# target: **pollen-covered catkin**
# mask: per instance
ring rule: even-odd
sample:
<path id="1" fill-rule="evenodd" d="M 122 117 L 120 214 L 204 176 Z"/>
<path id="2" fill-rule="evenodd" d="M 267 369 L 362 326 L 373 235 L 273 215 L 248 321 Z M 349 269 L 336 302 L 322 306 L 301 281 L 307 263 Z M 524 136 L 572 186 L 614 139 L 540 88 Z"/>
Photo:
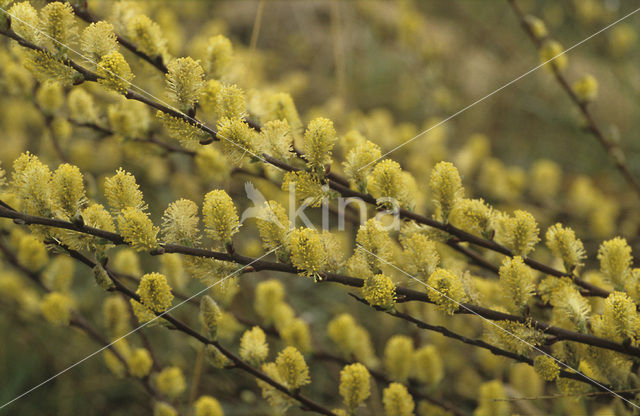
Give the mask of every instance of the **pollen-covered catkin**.
<path id="1" fill-rule="evenodd" d="M 290 236 L 289 247 L 291 255 L 291 261 L 294 266 L 301 271 L 308 277 L 315 277 L 321 271 L 326 262 L 327 255 L 320 235 L 317 231 L 313 229 L 301 227 L 292 231 Z"/>
<path id="2" fill-rule="evenodd" d="M 173 59 L 167 66 L 166 80 L 169 93 L 171 97 L 181 111 L 189 111 L 197 102 L 204 86 L 204 72 L 198 61 L 193 60 L 191 57 Z"/>
<path id="3" fill-rule="evenodd" d="M 269 349 L 264 331 L 259 327 L 256 326 L 251 329 L 246 331 L 242 336 L 240 342 L 240 347 L 239 352 L 241 357 L 252 365 L 257 366 L 261 365 L 266 359 L 268 355 Z"/>
<path id="4" fill-rule="evenodd" d="M 72 219 L 79 211 L 86 202 L 83 177 L 78 167 L 71 165 L 65 163 L 59 166 L 53 173 L 51 181 L 52 191 L 52 203 L 54 212 L 64 219 Z"/>
<path id="5" fill-rule="evenodd" d="M 600 262 L 600 269 L 607 279 L 617 288 L 623 288 L 631 269 L 630 269 L 632 262 L 631 248 L 624 238 L 617 237 L 610 240 L 603 242 L 598 251 L 597 257 Z"/>
<path id="6" fill-rule="evenodd" d="M 362 289 L 362 293 L 364 298 L 371 306 L 375 306 L 384 309 L 389 309 L 393 307 L 395 303 L 395 295 L 396 287 L 392 280 L 387 276 L 383 274 L 378 274 L 376 275 L 370 276 L 365 279 Z"/>
<path id="7" fill-rule="evenodd" d="M 536 372 L 543 380 L 548 381 L 553 381 L 558 377 L 560 372 L 560 368 L 554 359 L 546 355 L 540 355 L 535 357 L 534 362 L 534 368 Z"/>
<path id="8" fill-rule="evenodd" d="M 154 226 L 147 213 L 135 208 L 125 208 L 117 218 L 119 230 L 125 242 L 129 244 L 137 251 L 149 251 L 154 249 L 158 246 L 157 237 L 159 229 Z"/>
<path id="9" fill-rule="evenodd" d="M 222 190 L 213 190 L 206 194 L 204 199 L 203 210 L 204 222 L 208 236 L 215 241 L 225 244 L 231 243 L 232 236 L 237 233 L 240 226 L 236 208 L 232 200 L 226 192 Z"/>
<path id="10" fill-rule="evenodd" d="M 166 53 L 166 39 L 162 36 L 162 32 L 158 24 L 154 22 L 145 15 L 137 15 L 129 20 L 126 28 L 128 37 L 135 43 L 138 50 L 152 57 L 164 56 Z"/>
<path id="11" fill-rule="evenodd" d="M 136 293 L 140 296 L 141 303 L 148 308 L 156 312 L 165 312 L 171 305 L 174 297 L 168 284 L 165 276 L 159 273 L 150 273 L 142 276 Z"/>
<path id="12" fill-rule="evenodd" d="M 562 259 L 565 266 L 566 271 L 570 272 L 576 268 L 583 265 L 583 261 L 586 257 L 583 244 L 581 240 L 577 239 L 573 230 L 565 227 L 562 224 L 558 223 L 549 228 L 546 233 L 546 245 L 554 254 Z"/>
<path id="13" fill-rule="evenodd" d="M 459 304 L 467 301 L 468 297 L 459 278 L 451 271 L 439 268 L 432 273 L 427 281 L 427 295 L 429 299 L 438 305 L 439 309 L 451 315 L 460 308 Z"/>
<path id="14" fill-rule="evenodd" d="M 40 19 L 37 10 L 31 5 L 29 1 L 24 1 L 13 5 L 8 12 L 10 16 L 14 16 L 11 22 L 11 29 L 20 36 L 33 43 L 38 44 L 41 36 L 40 32 L 36 30 L 40 25 Z"/>
<path id="15" fill-rule="evenodd" d="M 282 350 L 278 355 L 275 361 L 277 369 L 281 379 L 285 382 L 287 386 L 290 390 L 294 391 L 311 382 L 309 375 L 309 369 L 301 353 L 295 348 L 295 347 L 289 346 Z"/>
<path id="16" fill-rule="evenodd" d="M 310 167 L 317 173 L 321 173 L 324 169 L 324 165 L 330 163 L 332 150 L 336 140 L 336 133 L 332 121 L 325 118 L 317 118 L 312 120 L 308 125 L 304 135 L 304 151 Z"/>
<path id="17" fill-rule="evenodd" d="M 40 38 L 42 43 L 48 50 L 62 53 L 67 50 L 68 46 L 72 40 L 74 40 L 77 34 L 73 9 L 69 3 L 55 2 L 51 2 L 41 9 L 40 14 L 40 24 L 37 28 L 42 31 L 44 35 Z"/>
<path id="18" fill-rule="evenodd" d="M 512 312 L 521 313 L 526 307 L 529 300 L 533 295 L 535 290 L 534 277 L 532 271 L 523 261 L 522 257 L 516 256 L 512 258 L 505 258 L 499 270 L 500 281 L 505 300 Z"/>
<path id="19" fill-rule="evenodd" d="M 141 192 L 134 176 L 121 168 L 116 171 L 116 174 L 105 179 L 104 188 L 105 196 L 114 213 L 118 213 L 127 208 L 136 208 L 144 211 L 147 207 L 144 201 L 142 192 Z"/>
<path id="20" fill-rule="evenodd" d="M 124 95 L 130 86 L 134 76 L 129 65 L 122 54 L 116 50 L 105 55 L 101 58 L 97 67 L 97 73 L 99 77 L 98 82 L 107 88 Z"/>
<path id="21" fill-rule="evenodd" d="M 464 195 L 464 191 L 459 173 L 455 166 L 449 162 L 439 162 L 432 170 L 430 181 L 430 188 L 433 195 L 433 200 L 437 209 L 439 209 L 443 220 L 447 221 L 450 213 L 456 204 Z"/>
<path id="22" fill-rule="evenodd" d="M 205 68 L 208 74 L 212 77 L 218 79 L 224 74 L 232 60 L 233 48 L 230 40 L 222 35 L 218 35 L 209 39 L 208 45 L 206 51 Z"/>
<path id="23" fill-rule="evenodd" d="M 198 243 L 200 239 L 198 225 L 199 225 L 198 206 L 192 201 L 185 199 L 181 199 L 172 202 L 164 212 L 161 230 L 165 242 L 185 245 L 193 247 Z"/>
<path id="24" fill-rule="evenodd" d="M 186 390 L 186 384 L 184 376 L 181 369 L 175 366 L 165 368 L 155 376 L 155 383 L 159 391 L 171 398 L 175 398 L 181 394 Z"/>
<path id="25" fill-rule="evenodd" d="M 340 371 L 340 379 L 339 392 L 343 399 L 343 402 L 349 411 L 354 412 L 356 408 L 366 400 L 370 395 L 370 374 L 366 367 L 360 363 L 355 363 L 353 364 L 347 365 Z"/>

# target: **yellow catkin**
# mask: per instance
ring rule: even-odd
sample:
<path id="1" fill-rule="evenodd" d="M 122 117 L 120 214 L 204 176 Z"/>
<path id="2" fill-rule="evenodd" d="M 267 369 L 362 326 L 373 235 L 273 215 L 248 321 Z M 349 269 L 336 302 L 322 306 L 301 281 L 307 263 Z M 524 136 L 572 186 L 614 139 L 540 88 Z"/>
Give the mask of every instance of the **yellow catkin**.
<path id="1" fill-rule="evenodd" d="M 339 392 L 343 399 L 343 402 L 348 409 L 352 412 L 370 396 L 370 376 L 369 372 L 365 366 L 359 363 L 354 363 L 356 364 L 347 365 L 340 371 L 340 379 Z"/>

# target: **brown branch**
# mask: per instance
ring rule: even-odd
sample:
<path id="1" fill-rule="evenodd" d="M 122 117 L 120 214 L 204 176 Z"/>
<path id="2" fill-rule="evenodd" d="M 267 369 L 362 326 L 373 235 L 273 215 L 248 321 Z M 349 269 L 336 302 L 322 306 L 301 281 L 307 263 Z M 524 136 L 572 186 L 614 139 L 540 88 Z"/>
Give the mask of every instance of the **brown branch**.
<path id="1" fill-rule="evenodd" d="M 477 305 L 462 303 L 456 314 L 474 314 L 487 319 L 497 321 L 509 321 L 523 323 L 542 332 L 556 336 L 557 341 L 573 341 L 619 352 L 640 358 L 640 348 L 625 344 L 621 344 L 589 334 L 570 331 L 529 317 L 513 315 L 497 311 Z M 189 247 L 172 244 L 161 244 L 158 249 L 150 254 L 178 253 L 186 255 L 215 259 L 250 266 L 243 272 L 266 270 L 283 272 L 298 275 L 300 271 L 291 265 L 243 256 L 237 253 L 218 252 L 200 248 Z M 119 245 L 126 245 L 123 237 L 118 234 L 66 221 L 33 216 L 19 212 L 0 206 L 0 217 L 9 218 L 20 224 L 35 224 L 67 229 L 99 237 Z M 363 279 L 329 272 L 319 272 L 320 282 L 332 282 L 353 287 L 362 287 L 364 283 Z M 427 294 L 403 287 L 396 287 L 396 294 L 399 302 L 416 301 L 427 303 L 434 303 Z"/>
<path id="2" fill-rule="evenodd" d="M 174 317 L 167 312 L 154 312 L 156 316 L 169 322 L 179 331 L 199 341 L 205 345 L 213 345 L 234 364 L 234 368 L 238 368 L 263 381 L 300 403 L 305 410 L 310 410 L 322 414 L 332 416 L 336 416 L 332 411 L 317 403 L 297 391 L 289 391 L 286 387 L 270 377 L 266 374 L 247 363 L 222 345 L 216 339 L 210 339 L 199 333 L 186 324 Z M 129 298 L 141 302 L 140 297 L 119 281 L 109 267 L 104 267 L 107 273 L 113 282 L 116 290 Z M 68 252 L 70 256 L 91 268 L 95 267 L 98 263 L 78 252 L 60 244 L 60 246 Z"/>

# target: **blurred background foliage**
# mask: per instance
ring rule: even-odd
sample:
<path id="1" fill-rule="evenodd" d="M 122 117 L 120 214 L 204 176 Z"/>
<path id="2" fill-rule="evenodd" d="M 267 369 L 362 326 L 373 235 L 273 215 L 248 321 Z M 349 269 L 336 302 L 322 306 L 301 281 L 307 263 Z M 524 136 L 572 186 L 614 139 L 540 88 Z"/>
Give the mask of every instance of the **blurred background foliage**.
<path id="1" fill-rule="evenodd" d="M 226 80 L 237 84 L 248 93 L 249 109 L 256 108 L 264 91 L 285 91 L 292 95 L 304 124 L 317 115 L 332 118 L 341 137 L 354 128 L 382 147 L 384 153 L 540 64 L 538 55 L 505 1 L 456 0 L 452 1 L 265 1 L 259 32 L 254 32 L 259 1 L 132 1 L 163 28 L 170 55 L 201 57 L 211 35 L 223 34 L 232 40 L 235 58 Z M 456 161 L 471 196 L 480 196 L 502 208 L 526 208 L 535 214 L 542 230 L 560 219 L 579 231 L 592 262 L 601 240 L 624 234 L 637 253 L 640 218 L 636 201 L 596 140 L 584 131 L 582 119 L 547 69 L 541 68 L 390 155 L 414 174 L 419 190 L 425 190 L 431 166 L 442 159 Z M 203 194 L 214 186 L 225 187 L 241 210 L 248 205 L 242 186 L 243 178 L 209 177 L 195 170 L 186 155 L 164 155 L 162 150 L 115 135 L 104 138 L 94 132 L 68 123 L 64 109 L 55 109 L 49 118 L 33 104 L 34 79 L 19 65 L 17 47 L 2 38 L 0 52 L 0 159 L 6 168 L 27 148 L 52 167 L 60 163 L 48 137 L 55 134 L 70 162 L 79 165 L 89 182 L 89 194 L 100 195 L 103 178 L 122 165 L 136 175 L 156 220 L 170 201 L 183 197 L 200 202 Z M 572 81 L 589 72 L 599 80 L 599 96 L 591 108 L 607 136 L 619 142 L 635 175 L 640 175 L 638 98 L 640 90 L 640 49 L 637 41 L 639 16 L 634 16 L 570 51 L 567 76 Z M 0 402 L 6 401 L 97 349 L 74 329 L 64 330 L 25 317 L 13 308 L 4 308 L 0 318 Z M 6 414 L 43 415 L 87 414 L 88 402 L 93 414 L 150 414 L 144 390 L 129 379 L 114 383 L 101 358 L 94 357 L 13 404 Z M 371 332 L 378 357 L 391 334 L 404 333 L 422 339 L 415 329 L 349 301 L 341 288 L 325 286 L 319 294 L 306 279 L 282 279 L 290 294 L 287 299 L 297 313 L 311 325 L 315 345 L 332 346 L 325 334 L 327 321 L 347 310 Z M 440 347 L 446 375 L 440 388 L 472 410 L 480 383 L 493 378 L 504 379 L 521 396 L 542 394 L 541 383 L 530 373 L 498 357 L 468 347 L 445 348 L 450 342 L 436 335 L 426 335 L 428 341 Z M 552 37 L 568 48 L 634 9 L 638 3 L 624 0 L 520 1 L 520 8 L 545 20 Z M 227 415 L 271 414 L 253 380 L 239 373 L 206 368 L 199 389 L 220 399 Z M 164 362 L 181 366 L 190 381 L 200 346 L 186 346 L 183 338 L 166 331 L 142 329 L 162 351 Z M 337 404 L 335 377 L 340 367 L 311 361 L 311 395 L 322 402 Z M 166 100 L 163 76 L 146 63 L 123 51 L 136 76 L 134 83 Z M 79 307 L 92 322 L 101 322 L 101 295 L 91 290 L 93 283 L 79 267 L 73 288 L 82 294 Z M 570 414 L 585 404 L 563 399 L 513 403 L 513 412 Z M 241 290 L 232 308 L 250 319 L 253 288 L 260 278 L 249 274 L 241 279 Z M 125 105 L 97 85 L 81 85 L 95 97 L 105 124 L 109 106 Z M 166 134 L 146 107 L 129 103 L 124 110 L 149 123 L 148 129 L 163 138 Z M 473 321 L 465 317 L 444 317 L 425 306 L 424 315 L 465 332 Z M 540 159 L 553 162 L 563 172 L 554 192 L 556 176 L 541 175 Z M 87 6 L 99 16 L 108 18 L 113 1 L 90 0 Z M 247 237 L 238 242 L 241 253 L 259 254 L 259 239 Z M 159 269 L 158 259 L 140 256 L 144 271 Z M 430 204 L 426 199 L 417 205 L 424 213 Z M 552 261 L 543 248 L 539 258 Z M 176 315 L 188 317 L 187 307 Z M 196 292 L 193 284 L 183 292 Z M 256 235 L 252 224 L 247 235 Z"/>

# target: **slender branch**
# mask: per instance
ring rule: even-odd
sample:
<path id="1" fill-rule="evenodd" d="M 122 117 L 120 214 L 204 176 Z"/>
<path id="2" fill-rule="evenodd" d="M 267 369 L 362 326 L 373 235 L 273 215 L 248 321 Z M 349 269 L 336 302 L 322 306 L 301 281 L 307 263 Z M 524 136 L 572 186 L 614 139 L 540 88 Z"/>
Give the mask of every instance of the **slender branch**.
<path id="1" fill-rule="evenodd" d="M 606 138 L 601 129 L 596 122 L 589 108 L 588 103 L 578 98 L 562 71 L 555 65 L 549 65 L 550 68 L 555 78 L 570 99 L 582 114 L 586 122 L 586 130 L 594 136 L 608 154 L 630 187 L 640 196 L 640 182 L 636 179 L 627 165 L 625 160 L 624 153 L 617 144 Z M 524 14 L 517 4 L 515 0 L 507 0 L 525 32 L 538 50 L 542 47 L 544 39 L 536 36 L 527 22 Z"/>
<path id="2" fill-rule="evenodd" d="M 533 360 L 526 356 L 508 351 L 490 344 L 482 340 L 467 337 L 452 331 L 445 327 L 437 325 L 433 325 L 418 319 L 408 314 L 394 310 L 393 311 L 374 308 L 377 310 L 399 319 L 409 322 L 422 329 L 439 333 L 446 337 L 454 339 L 466 344 L 485 349 L 498 356 L 502 356 L 533 366 Z M 560 370 L 559 377 L 571 379 L 583 382 L 597 388 L 602 391 L 613 390 L 613 388 L 608 386 L 602 387 L 603 383 L 596 382 L 580 373 L 575 373 L 564 370 Z M 370 306 L 365 300 L 355 295 L 349 294 L 356 299 L 365 304 Z M 632 394 L 625 398 L 633 398 Z"/>
<path id="3" fill-rule="evenodd" d="M 336 416 L 332 411 L 308 398 L 297 391 L 290 391 L 286 387 L 259 370 L 247 363 L 222 345 L 216 339 L 210 339 L 199 333 L 185 323 L 179 320 L 166 312 L 160 313 L 154 312 L 156 316 L 169 322 L 179 331 L 199 341 L 205 345 L 213 345 L 234 364 L 235 368 L 240 369 L 265 382 L 303 405 L 305 409 L 329 416 Z M 109 267 L 104 267 L 107 273 L 113 282 L 116 290 L 129 298 L 141 302 L 140 297 L 119 281 Z M 68 252 L 70 256 L 91 268 L 95 267 L 98 264 L 84 255 L 76 251 L 60 245 L 63 248 Z"/>
<path id="4" fill-rule="evenodd" d="M 466 303 L 455 313 L 462 314 L 474 314 L 486 319 L 497 321 L 510 321 L 525 324 L 542 332 L 556 336 L 556 341 L 573 341 L 619 352 L 640 358 L 640 348 L 625 344 L 621 344 L 589 334 L 570 331 L 529 317 L 512 315 L 476 305 Z M 178 253 L 191 256 L 210 258 L 248 266 L 242 272 L 266 270 L 283 272 L 297 275 L 300 271 L 291 265 L 256 259 L 235 253 L 220 252 L 172 244 L 162 244 L 151 254 Z M 38 217 L 22 213 L 0 206 L 0 217 L 11 218 L 21 224 L 35 224 L 67 229 L 99 237 L 119 245 L 127 244 L 121 235 L 87 226 L 62 220 Z M 332 282 L 353 287 L 362 287 L 364 283 L 363 279 L 329 272 L 319 272 L 320 282 Z M 416 301 L 427 303 L 434 303 L 427 294 L 403 287 L 396 287 L 396 294 L 399 302 Z"/>

